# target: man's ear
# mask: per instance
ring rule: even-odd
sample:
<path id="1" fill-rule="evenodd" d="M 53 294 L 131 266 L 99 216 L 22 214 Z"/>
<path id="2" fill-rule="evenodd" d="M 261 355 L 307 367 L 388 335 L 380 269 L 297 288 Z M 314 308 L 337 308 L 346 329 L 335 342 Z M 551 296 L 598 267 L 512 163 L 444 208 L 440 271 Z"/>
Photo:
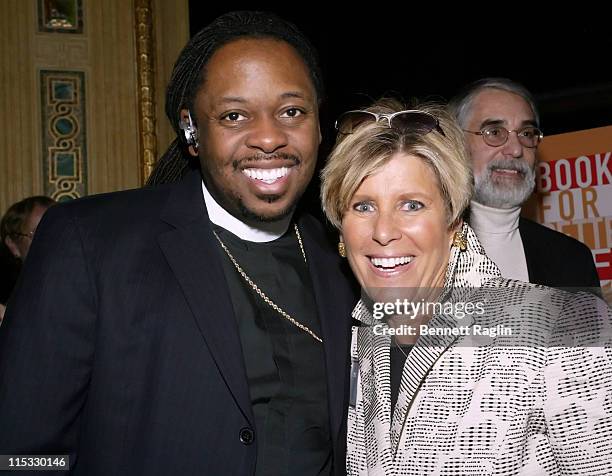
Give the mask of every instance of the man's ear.
<path id="1" fill-rule="evenodd" d="M 5 237 L 4 242 L 7 247 L 10 251 L 13 256 L 18 259 L 21 259 L 21 254 L 17 245 L 10 236 L 6 236 L 8 237 Z"/>
<path id="2" fill-rule="evenodd" d="M 194 157 L 198 157 L 198 150 L 199 146 L 198 139 L 198 131 L 196 126 L 192 119 L 191 115 L 188 109 L 185 108 L 180 110 L 180 118 L 179 127 L 183 135 L 184 142 L 188 146 L 188 150 L 190 154 Z"/>

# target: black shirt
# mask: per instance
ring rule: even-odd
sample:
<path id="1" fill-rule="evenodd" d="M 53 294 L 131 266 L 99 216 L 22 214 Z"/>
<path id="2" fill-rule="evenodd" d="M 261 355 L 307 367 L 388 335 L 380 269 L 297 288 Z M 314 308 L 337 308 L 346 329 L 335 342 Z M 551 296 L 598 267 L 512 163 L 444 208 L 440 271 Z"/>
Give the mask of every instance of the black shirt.
<path id="1" fill-rule="evenodd" d="M 404 366 L 407 359 L 407 357 L 413 346 L 412 344 L 402 345 L 399 348 L 397 344 L 393 343 L 390 348 L 391 385 L 391 414 L 393 414 L 398 397 L 400 384 Z"/>
<path id="2" fill-rule="evenodd" d="M 331 442 L 323 345 L 306 332 L 298 328 L 266 303 L 240 275 L 223 250 L 219 248 L 239 330 L 255 421 L 255 443 L 257 447 L 256 475 L 331 475 Z M 221 227 L 213 227 L 243 270 L 266 295 L 292 317 L 321 337 L 321 333 L 310 276 L 293 227 L 279 239 L 265 243 L 256 243 L 242 240 Z"/>

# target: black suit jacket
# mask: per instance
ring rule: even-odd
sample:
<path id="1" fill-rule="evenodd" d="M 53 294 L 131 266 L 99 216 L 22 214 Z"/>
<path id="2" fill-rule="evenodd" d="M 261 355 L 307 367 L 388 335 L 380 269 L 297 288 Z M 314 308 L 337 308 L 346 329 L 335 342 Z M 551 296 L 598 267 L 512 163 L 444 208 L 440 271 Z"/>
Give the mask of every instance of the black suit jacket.
<path id="1" fill-rule="evenodd" d="M 9 304 L 4 324 L 0 328 L 0 454 L 69 454 L 76 459 L 75 475 L 250 475 L 255 470 L 257 435 L 250 445 L 241 441 L 241 430 L 255 428 L 238 331 L 218 251 L 204 204 L 199 173 L 193 173 L 177 184 L 92 197 L 49 209 L 38 229 L 22 277 Z M 305 214 L 298 221 L 308 259 L 324 342 L 335 472 L 343 474 L 345 438 L 343 422 L 347 404 L 345 388 L 348 381 L 350 314 L 357 297 L 341 269 L 340 260 L 328 245 L 321 224 Z"/>
<path id="2" fill-rule="evenodd" d="M 519 221 L 519 229 L 525 253 L 530 282 L 557 288 L 599 288 L 600 284 L 591 250 L 581 242 L 573 238 L 532 221 L 521 217 Z"/>

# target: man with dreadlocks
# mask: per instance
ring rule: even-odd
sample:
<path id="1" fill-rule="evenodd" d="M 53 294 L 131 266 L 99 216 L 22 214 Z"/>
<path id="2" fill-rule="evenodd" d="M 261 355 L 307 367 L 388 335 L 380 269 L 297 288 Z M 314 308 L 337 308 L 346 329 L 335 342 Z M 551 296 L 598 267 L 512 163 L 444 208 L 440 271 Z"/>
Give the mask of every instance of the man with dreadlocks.
<path id="1" fill-rule="evenodd" d="M 311 45 L 294 26 L 270 14 L 239 12 L 224 15 L 193 37 L 178 58 L 167 93 L 167 113 L 179 136 L 164 157 L 151 181 L 162 185 L 79 200 L 50 210 L 38 229 L 25 269 L 0 331 L 0 454 L 69 454 L 72 475 L 328 475 L 344 473 L 343 420 L 346 394 L 349 323 L 341 316 L 349 316 L 356 297 L 341 270 L 338 257 L 328 248 L 321 224 L 295 208 L 314 171 L 320 136 L 318 108 L 322 95 L 321 77 Z"/>

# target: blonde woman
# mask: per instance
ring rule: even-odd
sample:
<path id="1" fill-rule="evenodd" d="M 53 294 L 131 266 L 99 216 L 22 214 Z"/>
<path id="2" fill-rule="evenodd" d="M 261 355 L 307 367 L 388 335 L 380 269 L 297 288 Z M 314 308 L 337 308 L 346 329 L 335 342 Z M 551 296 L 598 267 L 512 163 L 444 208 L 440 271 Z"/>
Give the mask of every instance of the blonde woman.
<path id="1" fill-rule="evenodd" d="M 472 229 L 462 219 L 471 197 L 473 181 L 460 128 L 444 109 L 430 104 L 411 109 L 393 100 L 381 100 L 365 110 L 347 112 L 337 121 L 338 141 L 322 174 L 322 199 L 325 212 L 340 233 L 339 253 L 345 255 L 364 292 L 352 315 L 361 325 L 353 327 L 350 407 L 348 411 L 347 472 L 352 475 L 541 475 L 612 474 L 612 314 L 604 302 L 590 294 L 574 294 L 502 278 L 495 264 L 485 254 Z"/>

